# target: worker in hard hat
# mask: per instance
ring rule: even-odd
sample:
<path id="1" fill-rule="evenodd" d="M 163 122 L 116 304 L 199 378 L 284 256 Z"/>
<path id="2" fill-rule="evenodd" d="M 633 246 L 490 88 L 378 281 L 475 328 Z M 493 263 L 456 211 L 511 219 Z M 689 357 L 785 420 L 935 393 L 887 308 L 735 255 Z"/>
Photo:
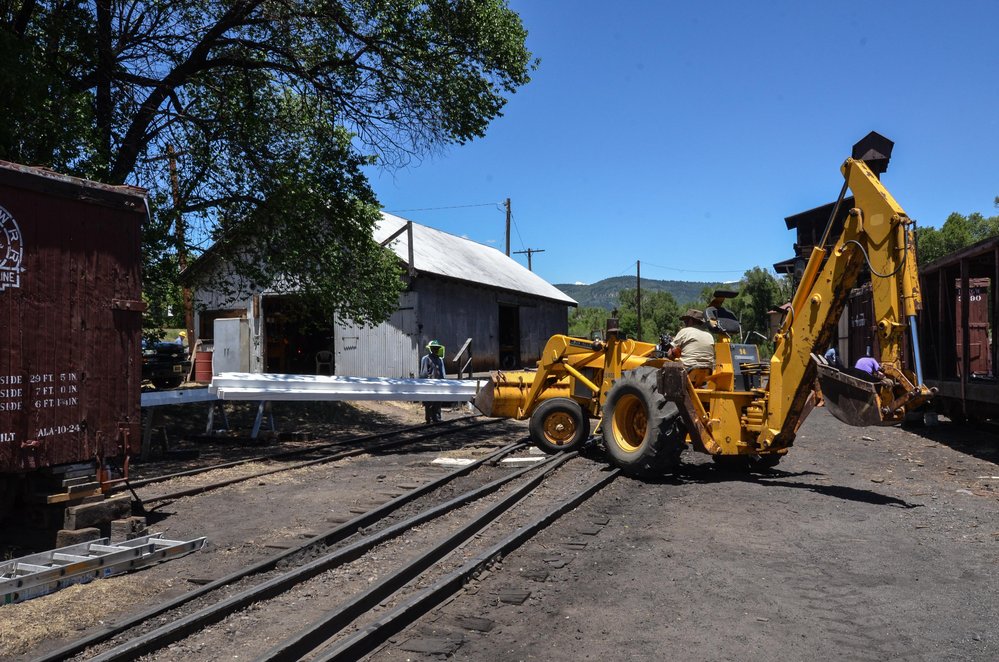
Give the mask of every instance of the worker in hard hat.
<path id="1" fill-rule="evenodd" d="M 179 345 L 186 345 L 187 335 L 186 331 L 182 330 L 178 335 L 174 342 Z"/>
<path id="2" fill-rule="evenodd" d="M 432 340 L 426 345 L 427 353 L 421 358 L 420 371 L 420 377 L 427 379 L 445 379 L 444 346 L 436 340 Z M 441 422 L 441 403 L 437 401 L 426 401 L 423 403 L 425 410 L 425 423 Z"/>

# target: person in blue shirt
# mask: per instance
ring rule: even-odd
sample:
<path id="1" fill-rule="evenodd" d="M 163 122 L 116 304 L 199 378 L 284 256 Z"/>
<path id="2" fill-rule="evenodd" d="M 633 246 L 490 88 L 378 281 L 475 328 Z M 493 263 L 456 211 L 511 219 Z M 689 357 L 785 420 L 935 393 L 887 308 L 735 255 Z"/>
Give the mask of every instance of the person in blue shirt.
<path id="1" fill-rule="evenodd" d="M 420 378 L 429 379 L 442 379 L 446 378 L 443 356 L 445 347 L 436 340 L 431 340 L 426 346 L 427 354 L 422 357 L 420 367 Z M 425 411 L 425 423 L 442 421 L 441 408 L 441 403 L 428 401 L 423 403 Z"/>
<path id="2" fill-rule="evenodd" d="M 866 356 L 859 359 L 854 366 L 857 369 L 868 373 L 875 377 L 881 377 L 880 365 L 877 360 L 870 356 Z"/>
<path id="3" fill-rule="evenodd" d="M 830 346 L 823 355 L 829 365 L 841 370 L 844 369 L 839 358 L 839 354 L 835 346 Z"/>

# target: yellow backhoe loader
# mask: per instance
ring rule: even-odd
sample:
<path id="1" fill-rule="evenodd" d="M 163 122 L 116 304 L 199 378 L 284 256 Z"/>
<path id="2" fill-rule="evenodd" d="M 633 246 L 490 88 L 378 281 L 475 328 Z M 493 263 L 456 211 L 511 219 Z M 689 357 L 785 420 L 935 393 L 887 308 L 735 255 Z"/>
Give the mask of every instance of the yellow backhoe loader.
<path id="1" fill-rule="evenodd" d="M 612 319 L 604 342 L 555 335 L 546 346 L 536 372 L 494 373 L 491 383 L 476 396 L 475 404 L 485 415 L 530 419 L 531 438 L 547 452 L 573 448 L 589 436 L 589 418 L 598 418 L 604 444 L 612 462 L 633 475 L 654 475 L 670 471 L 678 464 L 681 451 L 688 446 L 730 466 L 775 466 L 792 445 L 797 431 L 814 404 L 813 384 L 817 377 L 828 408 L 835 417 L 851 425 L 894 424 L 933 396 L 923 383 L 916 320 L 921 305 L 914 242 L 914 224 L 882 184 L 870 166 L 885 171 L 892 143 L 874 132 L 854 147 L 854 155 L 840 167 L 845 181 L 822 238 L 812 251 L 781 328 L 774 337 L 774 353 L 768 362 L 760 363 L 755 346 L 730 342 L 741 330 L 737 319 L 722 305 L 731 292 L 718 292 L 703 313 L 715 336 L 716 366 L 709 375 L 687 373 L 681 362 L 661 358 L 652 344 L 620 339 Z M 821 355 L 830 344 L 850 292 L 865 270 L 870 274 L 882 375 L 877 377 L 828 365 Z M 839 213 L 848 187 L 854 197 L 854 207 Z M 904 355 L 907 331 L 913 369 L 909 369 Z"/>

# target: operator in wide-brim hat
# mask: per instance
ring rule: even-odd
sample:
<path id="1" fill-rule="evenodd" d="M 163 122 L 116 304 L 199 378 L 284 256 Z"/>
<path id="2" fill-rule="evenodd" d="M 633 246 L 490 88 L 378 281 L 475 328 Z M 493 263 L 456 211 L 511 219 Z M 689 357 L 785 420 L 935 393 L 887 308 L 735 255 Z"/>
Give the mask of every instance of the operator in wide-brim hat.
<path id="1" fill-rule="evenodd" d="M 680 319 L 685 322 L 688 320 L 693 320 L 697 324 L 702 324 L 704 320 L 704 316 L 703 312 L 697 309 L 689 308 L 684 314 L 680 316 Z"/>
<path id="2" fill-rule="evenodd" d="M 673 338 L 667 357 L 680 360 L 688 372 L 692 370 L 701 368 L 713 371 L 714 363 L 714 338 L 711 333 L 703 328 L 704 315 L 701 310 L 690 308 L 679 317 L 684 325 Z"/>

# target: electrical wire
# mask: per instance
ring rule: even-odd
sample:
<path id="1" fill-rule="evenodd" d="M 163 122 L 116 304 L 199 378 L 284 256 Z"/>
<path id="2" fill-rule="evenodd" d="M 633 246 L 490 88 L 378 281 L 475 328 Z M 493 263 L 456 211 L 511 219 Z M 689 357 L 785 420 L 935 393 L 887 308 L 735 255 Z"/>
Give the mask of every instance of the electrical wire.
<path id="1" fill-rule="evenodd" d="M 522 250 L 526 250 L 527 248 L 523 241 L 519 231 L 519 228 L 516 223 L 515 219 L 515 215 L 511 212 L 510 216 L 512 224 L 516 232 L 519 242 L 520 240 Z"/>
<path id="2" fill-rule="evenodd" d="M 649 262 L 643 261 L 643 264 L 662 269 L 672 271 L 688 273 L 744 273 L 748 270 L 703 270 L 685 269 L 672 267 L 668 267 Z"/>
<path id="3" fill-rule="evenodd" d="M 614 276 L 615 277 L 622 275 L 627 272 L 631 272 L 637 266 L 637 260 L 636 262 L 632 262 Z"/>
<path id="4" fill-rule="evenodd" d="M 426 208 L 400 209 L 390 210 L 383 210 L 388 213 L 397 213 L 423 211 L 431 211 L 457 209 L 479 207 L 486 207 L 488 206 L 499 207 L 500 203 L 491 202 L 489 203 L 482 203 L 463 205 L 446 206 Z"/>

